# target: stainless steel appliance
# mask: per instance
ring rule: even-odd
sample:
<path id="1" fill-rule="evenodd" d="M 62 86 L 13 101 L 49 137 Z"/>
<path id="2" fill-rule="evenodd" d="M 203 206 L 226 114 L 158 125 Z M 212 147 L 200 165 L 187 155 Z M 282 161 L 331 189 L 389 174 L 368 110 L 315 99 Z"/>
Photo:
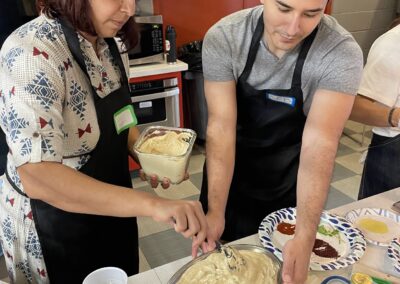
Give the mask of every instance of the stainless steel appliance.
<path id="1" fill-rule="evenodd" d="M 153 16 L 136 16 L 135 21 L 138 26 L 139 41 L 135 48 L 129 51 L 128 53 L 130 65 L 136 65 L 152 63 L 163 62 L 164 60 L 164 53 L 163 30 L 163 20 L 161 15 L 155 15 Z"/>
<path id="2" fill-rule="evenodd" d="M 181 127 L 180 123 L 179 102 L 179 98 L 180 90 L 178 86 L 178 78 L 167 78 L 169 79 L 164 79 L 134 83 L 130 83 L 131 100 L 138 120 L 138 127 L 141 131 L 148 126 L 160 126 Z"/>

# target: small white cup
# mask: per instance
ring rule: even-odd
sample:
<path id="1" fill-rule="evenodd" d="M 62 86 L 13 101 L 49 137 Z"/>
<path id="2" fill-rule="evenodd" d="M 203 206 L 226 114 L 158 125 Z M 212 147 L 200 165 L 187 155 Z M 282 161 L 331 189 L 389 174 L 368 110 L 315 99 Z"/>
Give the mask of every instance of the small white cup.
<path id="1" fill-rule="evenodd" d="M 121 269 L 116 267 L 105 267 L 96 270 L 87 275 L 83 282 L 83 284 L 127 284 L 128 280 L 127 274 Z"/>

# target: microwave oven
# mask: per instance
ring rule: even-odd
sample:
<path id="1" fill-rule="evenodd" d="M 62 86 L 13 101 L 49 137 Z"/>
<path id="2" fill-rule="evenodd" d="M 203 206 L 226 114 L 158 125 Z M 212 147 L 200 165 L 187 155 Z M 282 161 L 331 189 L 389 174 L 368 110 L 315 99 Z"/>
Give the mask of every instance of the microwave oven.
<path id="1" fill-rule="evenodd" d="M 152 63 L 163 62 L 164 60 L 163 28 L 163 20 L 161 15 L 154 15 L 150 16 L 135 16 L 135 21 L 137 25 L 138 29 L 138 41 L 137 45 L 133 49 L 128 52 L 129 60 L 129 65 L 138 65 Z"/>
<path id="2" fill-rule="evenodd" d="M 178 78 L 172 77 L 173 78 L 159 79 L 149 81 L 134 83 L 130 83 L 130 89 L 131 99 L 138 123 L 137 128 L 142 131 L 149 126 L 159 126 L 180 127 L 180 107 L 179 100 L 180 90 L 178 84 Z"/>

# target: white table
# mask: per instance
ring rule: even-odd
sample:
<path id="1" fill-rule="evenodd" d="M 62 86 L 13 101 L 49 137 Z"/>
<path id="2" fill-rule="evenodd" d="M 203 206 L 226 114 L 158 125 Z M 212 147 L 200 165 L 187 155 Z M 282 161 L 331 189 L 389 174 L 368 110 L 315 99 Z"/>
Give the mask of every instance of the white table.
<path id="1" fill-rule="evenodd" d="M 316 272 L 310 271 L 307 284 L 319 284 L 322 280 L 331 275 L 342 275 L 348 277 L 351 275 L 352 271 L 369 273 L 370 275 L 388 279 L 394 283 L 400 283 L 400 274 L 394 270 L 391 260 L 387 256 L 386 252 L 387 248 L 372 245 L 368 245 L 366 250 L 363 256 L 358 263 L 350 267 L 344 269 L 326 272 Z M 178 260 L 139 274 L 129 277 L 128 284 L 140 283 L 141 284 L 165 284 L 179 268 L 191 260 L 190 256 Z M 353 202 L 343 206 L 330 210 L 330 212 L 339 215 L 344 216 L 348 211 L 359 208 L 369 207 L 389 209 L 394 202 L 400 200 L 400 188 L 399 188 L 359 201 Z M 261 244 L 258 238 L 258 234 L 256 234 L 236 241 L 231 243 Z"/>

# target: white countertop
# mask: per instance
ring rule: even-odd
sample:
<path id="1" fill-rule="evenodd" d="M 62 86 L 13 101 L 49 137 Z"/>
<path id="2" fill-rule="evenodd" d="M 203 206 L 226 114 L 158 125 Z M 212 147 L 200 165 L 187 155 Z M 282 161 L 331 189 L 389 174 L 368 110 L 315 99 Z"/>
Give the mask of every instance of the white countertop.
<path id="1" fill-rule="evenodd" d="M 357 272 L 363 272 L 392 281 L 394 283 L 400 283 L 400 274 L 394 270 L 392 262 L 387 256 L 386 252 L 388 248 L 369 245 L 360 261 L 351 267 L 333 271 L 321 272 L 310 271 L 307 284 L 320 284 L 322 280 L 331 275 L 341 275 L 349 277 L 353 269 Z M 186 257 L 153 269 L 130 277 L 128 279 L 128 284 L 140 283 L 141 284 L 165 284 L 179 268 L 191 260 L 191 256 Z M 354 209 L 368 207 L 389 209 L 394 202 L 400 200 L 400 187 L 393 190 L 368 198 L 358 201 L 330 210 L 330 212 L 343 216 L 349 211 Z M 257 234 L 238 240 L 231 243 L 241 243 L 261 245 Z"/>
<path id="2" fill-rule="evenodd" d="M 174 64 L 169 64 L 165 61 L 162 63 L 149 64 L 134 66 L 130 66 L 130 78 L 136 78 L 146 76 L 156 75 L 174 72 L 177 72 L 184 71 L 188 70 L 188 64 L 179 60 Z"/>

